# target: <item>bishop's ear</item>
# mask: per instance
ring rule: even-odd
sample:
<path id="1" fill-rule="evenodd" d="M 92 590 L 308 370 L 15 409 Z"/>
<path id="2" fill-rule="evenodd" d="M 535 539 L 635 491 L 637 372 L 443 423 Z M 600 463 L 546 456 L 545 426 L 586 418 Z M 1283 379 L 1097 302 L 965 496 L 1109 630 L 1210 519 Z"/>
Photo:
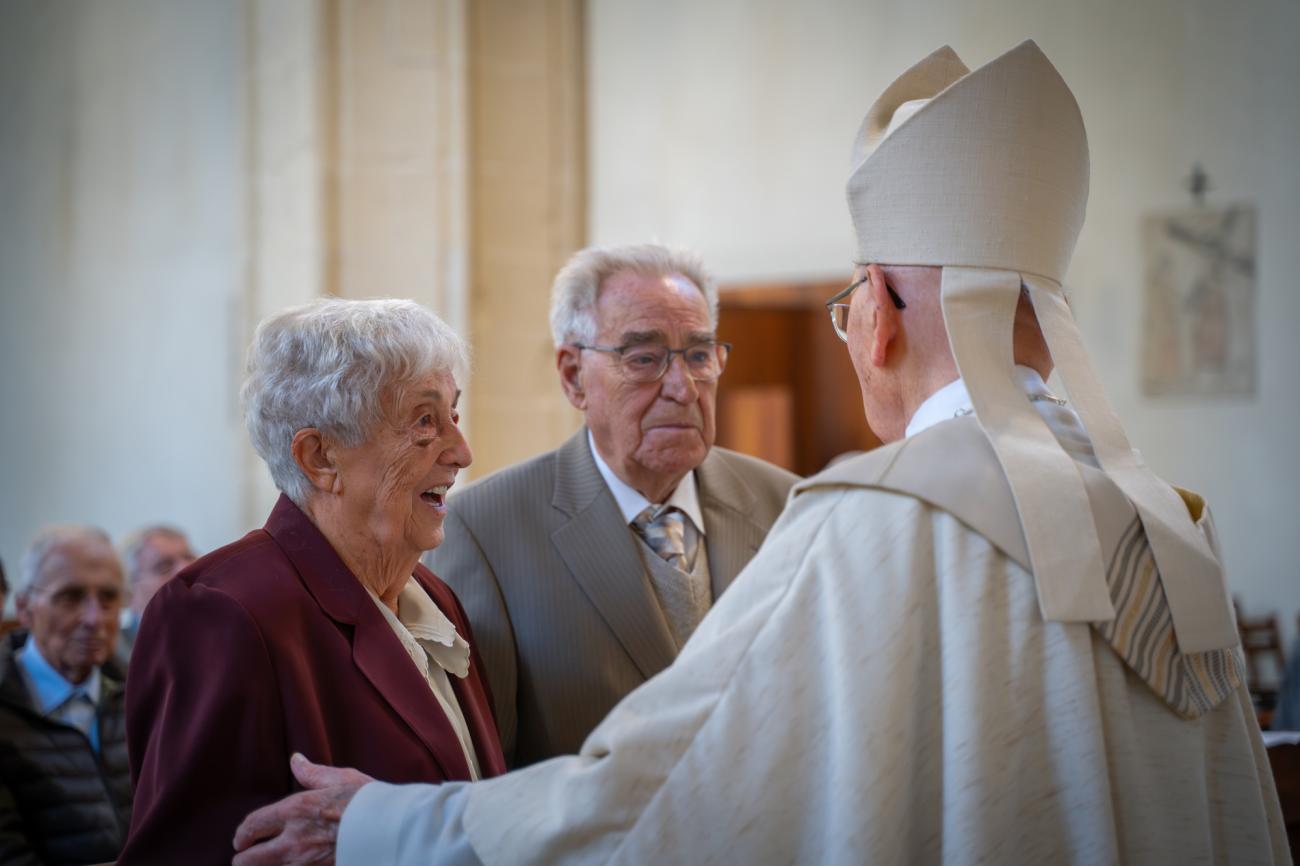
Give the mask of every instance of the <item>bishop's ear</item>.
<path id="1" fill-rule="evenodd" d="M 341 484 L 336 449 L 317 428 L 305 428 L 296 432 L 291 444 L 291 450 L 297 464 L 312 486 L 318 491 L 336 493 L 341 492 Z"/>
<path id="2" fill-rule="evenodd" d="M 585 411 L 587 404 L 585 392 L 582 382 L 581 350 L 571 344 L 567 344 L 557 348 L 556 362 L 565 396 L 574 407 L 581 411 Z"/>
<path id="3" fill-rule="evenodd" d="M 869 289 L 873 330 L 871 338 L 871 361 L 873 366 L 882 367 L 887 364 L 889 347 L 898 336 L 901 328 L 901 313 L 894 301 L 886 282 L 886 277 L 882 269 L 875 263 L 868 266 Z"/>

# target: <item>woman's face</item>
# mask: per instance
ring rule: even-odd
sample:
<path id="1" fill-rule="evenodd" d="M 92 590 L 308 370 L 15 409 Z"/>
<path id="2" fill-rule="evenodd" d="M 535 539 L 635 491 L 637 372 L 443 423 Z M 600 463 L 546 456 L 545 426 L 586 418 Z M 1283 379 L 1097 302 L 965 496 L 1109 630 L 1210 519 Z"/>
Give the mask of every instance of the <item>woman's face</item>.
<path id="1" fill-rule="evenodd" d="M 341 500 L 351 528 L 377 545 L 382 556 L 409 557 L 438 546 L 442 542 L 446 495 L 460 469 L 471 465 L 472 453 L 458 426 L 457 404 L 460 392 L 450 371 L 440 371 L 390 390 L 384 401 L 387 414 L 367 440 L 358 446 L 337 450 Z"/>

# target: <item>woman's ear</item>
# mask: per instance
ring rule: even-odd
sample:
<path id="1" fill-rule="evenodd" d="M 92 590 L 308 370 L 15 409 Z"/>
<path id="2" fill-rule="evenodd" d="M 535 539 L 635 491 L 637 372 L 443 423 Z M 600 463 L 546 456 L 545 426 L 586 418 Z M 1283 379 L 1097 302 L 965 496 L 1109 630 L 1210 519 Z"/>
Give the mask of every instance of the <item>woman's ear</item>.
<path id="1" fill-rule="evenodd" d="M 581 380 L 581 350 L 575 346 L 566 344 L 557 349 L 556 362 L 565 396 L 574 407 L 581 411 L 585 411 L 587 407 L 585 392 Z"/>
<path id="2" fill-rule="evenodd" d="M 335 450 L 317 428 L 303 428 L 295 433 L 290 447 L 296 462 L 312 487 L 321 492 L 341 493 L 341 484 Z"/>

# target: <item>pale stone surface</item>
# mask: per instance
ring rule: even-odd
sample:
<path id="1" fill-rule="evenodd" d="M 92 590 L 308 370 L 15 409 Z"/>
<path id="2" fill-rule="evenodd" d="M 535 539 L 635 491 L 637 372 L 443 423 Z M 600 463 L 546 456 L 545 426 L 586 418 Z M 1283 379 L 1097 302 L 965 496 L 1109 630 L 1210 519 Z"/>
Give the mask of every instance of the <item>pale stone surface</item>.
<path id="1" fill-rule="evenodd" d="M 473 143 L 471 260 L 473 309 L 469 333 L 475 349 L 475 375 L 467 401 L 470 438 L 476 454 L 476 476 L 558 446 L 580 423 L 580 417 L 565 401 L 558 383 L 549 328 L 549 287 L 556 271 L 585 241 L 585 205 L 583 123 L 582 3 L 572 0 L 521 4 L 497 0 L 473 2 L 469 14 L 471 137 Z"/>
<path id="2" fill-rule="evenodd" d="M 188 529 L 200 548 L 223 543 L 243 532 L 239 470 L 244 437 L 237 406 L 245 237 L 243 24 L 240 4 L 178 4 L 157 0 L 81 2 L 0 3 L 0 187 L 4 202 L 0 244 L 0 549 L 10 579 L 14 581 L 22 551 L 40 524 L 59 521 L 94 522 L 117 537 L 147 521 L 167 520 Z"/>
<path id="3" fill-rule="evenodd" d="M 253 74 L 250 146 L 253 156 L 250 246 L 256 251 L 248 285 L 249 327 L 271 312 L 325 293 L 354 298 L 410 297 L 432 308 L 462 334 L 466 329 L 468 283 L 465 17 L 464 0 L 441 0 L 431 3 L 391 0 L 323 2 L 315 0 L 248 5 Z M 270 509 L 276 493 L 260 460 L 248 450 L 245 483 L 246 518 L 253 524 Z"/>
<path id="4" fill-rule="evenodd" d="M 280 4 L 249 3 L 244 7 L 247 38 L 247 180 L 248 197 L 246 235 L 249 257 L 243 288 L 245 313 L 240 344 L 247 347 L 257 322 L 278 310 L 306 302 L 320 294 L 326 278 L 326 240 L 321 213 L 324 202 L 321 179 L 328 154 L 321 128 L 321 68 L 325 60 L 320 5 L 314 0 L 289 0 Z M 278 495 L 263 462 L 243 437 L 242 516 L 246 527 L 261 525 Z"/>

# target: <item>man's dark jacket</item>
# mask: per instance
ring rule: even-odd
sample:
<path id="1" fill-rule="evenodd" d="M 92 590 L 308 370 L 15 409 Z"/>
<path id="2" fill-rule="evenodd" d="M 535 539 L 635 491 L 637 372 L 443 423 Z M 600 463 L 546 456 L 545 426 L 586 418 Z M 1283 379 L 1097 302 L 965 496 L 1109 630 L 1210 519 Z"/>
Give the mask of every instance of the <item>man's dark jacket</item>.
<path id="1" fill-rule="evenodd" d="M 120 668 L 112 661 L 101 668 L 101 695 L 99 711 L 100 754 L 96 755 L 87 737 L 76 727 L 42 716 L 33 703 L 13 654 L 27 636 L 17 632 L 0 641 L 0 865 L 13 866 L 20 864 L 84 864 L 115 860 L 126 836 L 131 816 L 131 788 L 124 719 L 124 686 Z"/>

